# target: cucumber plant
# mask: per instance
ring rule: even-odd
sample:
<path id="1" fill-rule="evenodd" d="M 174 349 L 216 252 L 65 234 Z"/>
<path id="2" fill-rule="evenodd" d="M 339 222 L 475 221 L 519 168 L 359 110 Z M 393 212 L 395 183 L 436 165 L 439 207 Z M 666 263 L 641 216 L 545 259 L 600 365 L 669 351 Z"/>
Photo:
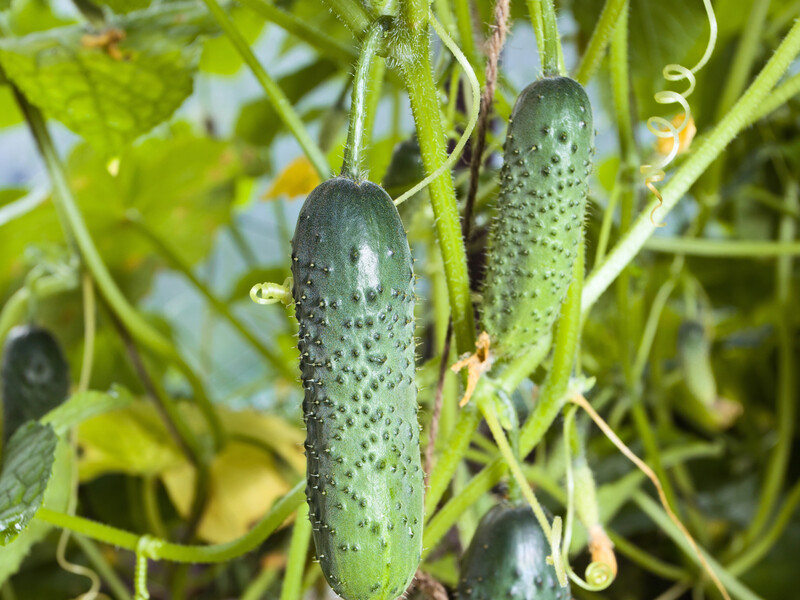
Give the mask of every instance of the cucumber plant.
<path id="1" fill-rule="evenodd" d="M 255 600 L 280 579 L 280 600 L 322 597 L 332 588 L 347 600 L 407 598 L 415 572 L 429 579 L 419 591 L 470 597 L 555 598 L 597 592 L 702 596 L 713 582 L 722 597 L 792 597 L 776 544 L 794 521 L 800 493 L 789 476 L 796 471 L 796 274 L 798 193 L 796 77 L 781 79 L 800 52 L 800 30 L 789 2 L 750 2 L 750 18 L 724 22 L 723 53 L 712 57 L 713 39 L 693 69 L 671 64 L 662 72 L 672 89 L 642 95 L 658 79 L 652 57 L 694 58 L 704 0 L 647 7 L 648 2 L 559 3 L 576 27 L 564 63 L 553 0 L 529 0 L 527 16 L 504 0 L 490 3 L 350 0 L 220 5 L 219 1 L 154 3 L 144 10 L 112 0 L 81 4 L 69 19 L 37 18 L 37 32 L 11 8 L 0 44 L 0 130 L 25 120 L 54 189 L 40 196 L 38 178 L 0 164 L 11 185 L 0 190 L 0 339 L 25 320 L 55 322 L 66 352 L 56 360 L 55 399 L 67 393 L 64 355 L 81 365 L 80 390 L 56 410 L 14 398 L 39 387 L 20 385 L 15 330 L 2 369 L 7 437 L 21 420 L 39 418 L 10 437 L 0 481 L 0 596 L 47 598 L 56 580 L 66 596 L 137 597 L 158 597 Z M 241 108 L 235 129 L 215 127 L 216 107 L 178 113 L 189 125 L 164 123 L 191 93 L 196 72 L 230 73 L 248 67 L 266 94 Z M 282 200 L 273 205 L 279 252 L 255 245 L 259 203 L 249 194 L 278 164 L 290 163 L 272 182 L 273 195 L 307 196 L 302 209 Z M 544 73 L 513 102 L 519 57 L 502 53 L 503 38 L 526 28 L 529 16 Z M 251 10 L 287 32 L 277 81 L 253 50 L 261 45 Z M 256 276 L 282 281 L 292 267 L 293 283 L 260 285 L 254 299 L 289 307 L 250 321 L 238 301 Z M 451 363 L 468 361 L 477 339 L 474 402 L 459 410 L 457 377 L 444 378 Z M 468 174 L 457 161 L 481 110 L 488 152 L 474 151 Z M 534 512 L 513 502 L 493 507 L 492 488 L 510 474 Z M 330 178 L 343 113 L 352 80 L 350 123 L 341 176 Z M 595 121 L 603 127 L 594 212 L 586 209 Z M 194 292 L 208 304 L 175 322 L 167 309 Z M 509 114 L 504 166 L 496 171 L 494 128 Z M 216 294 L 215 264 L 239 280 L 224 298 Z M 190 106 L 235 84 L 212 77 Z M 191 582 L 171 567 L 147 568 L 152 561 L 193 562 Z M 70 136 L 55 146 L 48 132 L 56 119 L 86 141 Z M 172 286 L 174 272 L 150 286 L 154 272 L 169 265 L 192 285 Z M 553 452 L 553 424 L 563 415 L 564 458 Z M 136 553 L 133 573 L 102 568 L 106 552 L 116 565 Z M 420 462 L 419 397 L 426 412 L 425 470 Z M 382 191 L 361 163 L 389 166 Z M 582 579 L 569 559 L 579 548 L 592 557 Z M 80 532 L 66 554 L 52 527 Z M 472 68 L 485 63 L 477 44 L 487 37 L 483 96 Z M 306 158 L 282 157 L 285 130 Z M 617 448 L 651 480 L 623 470 Z M 545 493 L 554 518 L 541 512 L 532 487 Z M 691 144 L 692 106 L 697 98 L 699 135 Z M 182 325 L 203 329 L 198 351 Z M 101 583 L 80 578 L 87 565 L 98 567 Z M 694 324 L 698 305 L 715 343 Z M 74 257 L 68 266 L 42 257 L 52 245 L 53 255 Z M 88 381 L 115 386 L 108 392 L 84 389 Z M 63 559 L 80 554 L 82 567 L 71 569 Z M 294 239 L 286 215 L 300 213 Z M 731 410 L 754 418 L 720 421 Z M 461 581 L 455 567 L 468 541 Z M 588 84 L 602 103 L 589 107 Z M 234 328 L 235 346 L 217 325 Z M 98 416 L 114 428 L 81 422 Z M 415 127 L 402 115 L 407 97 Z M 142 432 L 154 423 L 165 439 Z M 671 226 L 650 240 L 658 221 Z"/>

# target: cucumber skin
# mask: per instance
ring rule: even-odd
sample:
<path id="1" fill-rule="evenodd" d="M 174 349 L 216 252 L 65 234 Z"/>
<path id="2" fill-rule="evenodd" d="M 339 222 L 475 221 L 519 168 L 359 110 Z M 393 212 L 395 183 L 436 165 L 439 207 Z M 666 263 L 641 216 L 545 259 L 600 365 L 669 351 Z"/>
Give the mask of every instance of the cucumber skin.
<path id="1" fill-rule="evenodd" d="M 489 510 L 481 520 L 467 550 L 462 558 L 461 573 L 457 593 L 458 600 L 567 600 L 573 597 L 569 588 L 561 588 L 558 583 L 554 567 L 545 563 L 551 547 L 529 505 L 514 506 L 503 502 Z"/>
<path id="2" fill-rule="evenodd" d="M 534 346 L 551 328 L 566 294 L 579 248 L 584 220 L 593 147 L 593 118 L 588 97 L 580 83 L 565 77 L 552 77 L 538 80 L 528 86 L 518 97 L 510 119 L 504 149 L 504 164 L 501 170 L 501 188 L 497 203 L 497 213 L 490 231 L 487 254 L 487 269 L 483 287 L 482 326 L 490 335 L 495 355 L 516 354 Z"/>
<path id="3" fill-rule="evenodd" d="M 415 378 L 414 303 L 412 259 L 403 226 L 389 195 L 379 186 L 340 177 L 321 183 L 307 198 L 299 216 L 293 242 L 292 265 L 302 379 L 305 391 L 303 408 L 306 425 L 307 497 L 317 556 L 330 586 L 346 600 L 387 600 L 399 597 L 409 584 L 421 559 L 423 512 L 423 476 L 421 466 Z"/>
<path id="4" fill-rule="evenodd" d="M 0 371 L 0 378 L 2 382 L 3 428 L 3 440 L 7 441 L 19 426 L 30 420 L 38 420 L 48 412 L 62 403 L 68 397 L 70 381 L 69 367 L 59 343 L 48 330 L 39 327 L 26 325 L 15 327 L 9 332 L 4 345 L 2 367 Z"/>

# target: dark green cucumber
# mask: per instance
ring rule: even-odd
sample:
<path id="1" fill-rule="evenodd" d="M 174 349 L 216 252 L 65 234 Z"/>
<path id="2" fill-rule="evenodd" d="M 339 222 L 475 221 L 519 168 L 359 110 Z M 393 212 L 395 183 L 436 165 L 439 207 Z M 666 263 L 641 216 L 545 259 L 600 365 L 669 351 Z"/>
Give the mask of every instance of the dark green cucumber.
<path id="1" fill-rule="evenodd" d="M 3 425 L 3 440 L 9 439 L 19 426 L 30 420 L 37 420 L 64 401 L 68 395 L 70 380 L 69 368 L 59 343 L 47 330 L 34 326 L 20 326 L 12 329 L 7 338 L 4 346 L 2 367 L 0 374 L 2 381 Z"/>
<path id="2" fill-rule="evenodd" d="M 550 331 L 570 283 L 582 233 L 593 150 L 593 118 L 588 97 L 580 84 L 566 77 L 550 77 L 533 82 L 520 94 L 512 113 L 507 132 L 496 216 L 490 231 L 487 255 L 487 269 L 483 287 L 482 326 L 489 334 L 496 354 L 514 354 L 534 346 Z"/>
<path id="3" fill-rule="evenodd" d="M 550 546 L 531 508 L 527 505 L 516 506 L 502 502 L 489 510 L 481 520 L 467 550 L 462 558 L 461 573 L 457 593 L 458 600 L 567 600 L 572 598 L 570 589 L 559 587 L 554 567 L 546 563 L 546 558 L 550 552 Z"/>
<path id="4" fill-rule="evenodd" d="M 395 147 L 388 167 L 383 179 L 383 187 L 389 192 L 395 195 L 400 195 L 415 185 L 425 177 L 425 170 L 418 141 L 416 135 L 399 143 Z"/>
<path id="5" fill-rule="evenodd" d="M 305 393 L 303 406 L 306 425 L 307 497 L 317 555 L 328 582 L 344 600 L 387 600 L 399 597 L 410 582 L 421 558 L 423 511 L 423 483 L 420 454 L 415 377 L 414 300 L 412 258 L 399 215 L 387 193 L 376 184 L 339 177 L 323 182 L 308 196 L 298 218 L 293 244 L 292 264 L 302 377 Z"/>

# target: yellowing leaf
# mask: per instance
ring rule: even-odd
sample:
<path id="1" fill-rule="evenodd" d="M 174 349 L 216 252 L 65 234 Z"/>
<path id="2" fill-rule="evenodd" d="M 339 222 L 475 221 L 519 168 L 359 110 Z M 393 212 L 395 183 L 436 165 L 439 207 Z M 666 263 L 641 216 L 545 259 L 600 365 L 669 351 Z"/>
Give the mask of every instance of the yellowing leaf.
<path id="1" fill-rule="evenodd" d="M 81 481 L 90 480 L 107 472 L 121 472 L 133 475 L 157 475 L 168 469 L 184 463 L 186 459 L 173 440 L 152 404 L 143 402 L 139 402 L 125 409 L 104 414 L 86 421 L 78 429 L 79 445 L 81 456 L 79 463 L 79 473 Z"/>
<path id="2" fill-rule="evenodd" d="M 270 448 L 293 468 L 301 476 L 305 471 L 305 457 L 303 451 L 304 434 L 301 430 L 282 419 L 275 416 L 262 414 L 254 410 L 246 410 L 244 411 L 220 411 L 220 417 L 224 428 L 231 435 L 246 436 L 257 440 Z"/>
<path id="3" fill-rule="evenodd" d="M 301 156 L 290 163 L 275 179 L 271 187 L 263 196 L 263 200 L 274 200 L 285 194 L 290 199 L 297 196 L 306 195 L 312 191 L 320 182 L 320 178 L 312 165 L 305 156 Z"/>
<path id="4" fill-rule="evenodd" d="M 261 449 L 254 446 L 231 441 L 214 460 L 210 469 L 210 497 L 198 529 L 198 536 L 209 543 L 222 543 L 230 541 L 246 533 L 256 521 L 266 514 L 276 499 L 285 494 L 291 486 L 277 473 L 273 458 Z M 169 495 L 180 514 L 186 518 L 191 508 L 196 472 L 193 466 L 185 463 L 164 473 L 162 479 Z"/>

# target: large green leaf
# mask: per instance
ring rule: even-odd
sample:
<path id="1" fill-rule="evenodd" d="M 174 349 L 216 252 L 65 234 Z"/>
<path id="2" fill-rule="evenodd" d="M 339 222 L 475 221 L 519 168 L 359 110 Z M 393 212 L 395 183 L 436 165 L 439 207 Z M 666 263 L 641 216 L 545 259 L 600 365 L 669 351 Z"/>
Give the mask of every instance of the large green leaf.
<path id="1" fill-rule="evenodd" d="M 70 428 L 92 418 L 109 412 L 126 408 L 133 402 L 133 398 L 129 391 L 119 386 L 114 386 L 107 392 L 102 392 L 90 390 L 74 394 L 64 403 L 51 411 L 42 419 L 43 423 L 50 424 L 59 435 L 65 432 Z"/>
<path id="2" fill-rule="evenodd" d="M 109 174 L 103 154 L 86 145 L 78 146 L 68 160 L 70 185 L 77 199 L 93 238 L 105 262 L 128 297 L 135 299 L 147 290 L 154 268 L 164 262 L 128 219 L 129 211 L 134 211 L 159 235 L 169 240 L 184 260 L 193 263 L 205 256 L 213 240 L 213 233 L 220 224 L 227 222 L 235 191 L 235 182 L 242 169 L 240 155 L 232 144 L 195 135 L 185 127 L 174 127 L 169 137 L 149 139 L 128 149 L 120 158 L 118 175 Z M 48 202 L 0 226 L 0 256 L 8 257 L 0 274 L 0 297 L 9 282 L 19 281 L 26 271 L 25 249 L 32 245 L 64 241 L 60 226 L 53 204 Z"/>
<path id="3" fill-rule="evenodd" d="M 68 440 L 64 438 L 59 440 L 55 452 L 55 458 L 52 475 L 45 491 L 43 506 L 51 510 L 59 512 L 67 512 L 70 507 L 70 500 L 73 494 L 75 473 L 74 464 L 74 454 Z M 52 528 L 50 524 L 38 520 L 34 520 L 28 524 L 27 528 L 11 543 L 5 546 L 0 546 L 0 586 L 10 576 L 17 572 L 23 560 L 28 554 L 34 545 L 44 539 L 46 535 Z"/>
<path id="4" fill-rule="evenodd" d="M 199 55 L 199 46 L 194 43 L 198 36 L 215 31 L 210 19 L 196 2 L 171 4 L 135 13 L 112 21 L 112 27 L 103 32 L 89 33 L 81 26 L 63 27 L 18 38 L 0 39 L 0 63 L 6 74 L 22 91 L 29 101 L 43 109 L 47 116 L 57 119 L 108 155 L 116 154 L 130 142 L 168 118 L 192 92 L 193 78 Z"/>
<path id="5" fill-rule="evenodd" d="M 47 486 L 52 470 L 57 439 L 52 427 L 32 421 L 18 429 L 8 442 L 4 452 L 2 472 L 0 476 L 0 545 L 5 545 L 13 541 L 24 529 L 42 504 Z"/>

